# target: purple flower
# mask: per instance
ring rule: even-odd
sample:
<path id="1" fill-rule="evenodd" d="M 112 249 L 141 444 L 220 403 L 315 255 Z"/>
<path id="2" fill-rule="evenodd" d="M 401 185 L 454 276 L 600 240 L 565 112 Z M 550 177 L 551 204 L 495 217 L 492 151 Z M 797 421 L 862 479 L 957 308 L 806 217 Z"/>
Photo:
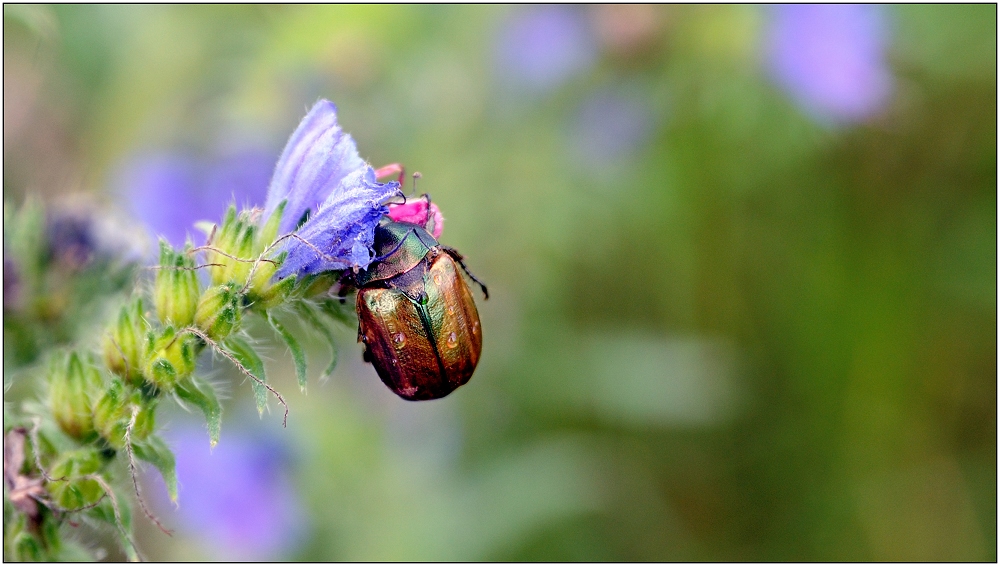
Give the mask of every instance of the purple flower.
<path id="1" fill-rule="evenodd" d="M 175 524 L 181 532 L 200 539 L 215 558 L 225 560 L 275 560 L 293 549 L 305 533 L 305 522 L 299 499 L 289 477 L 290 459 L 286 447 L 266 434 L 240 434 L 235 426 L 232 435 L 213 449 L 209 448 L 203 428 L 194 426 L 180 426 L 164 434 L 175 454 L 179 488 L 178 506 L 175 511 L 169 511 L 164 489 L 162 495 L 161 512 L 168 523 Z"/>
<path id="2" fill-rule="evenodd" d="M 892 76 L 885 63 L 885 48 L 887 31 L 881 7 L 873 5 L 783 5 L 773 7 L 767 41 L 767 54 L 769 70 L 776 83 L 789 94 L 795 102 L 813 117 L 826 122 L 859 122 L 871 117 L 887 105 L 892 89 Z"/>
<path id="3" fill-rule="evenodd" d="M 234 201 L 242 205 L 259 205 L 263 200 L 273 157 L 270 152 L 255 147 L 230 152 L 208 163 L 186 154 L 178 153 L 150 153 L 135 157 L 123 168 L 118 177 L 119 192 L 125 196 L 128 206 L 135 217 L 145 224 L 153 236 L 162 236 L 175 246 L 181 246 L 190 233 L 195 222 L 202 220 L 215 220 L 220 219 L 227 205 Z"/>
<path id="4" fill-rule="evenodd" d="M 505 22 L 499 35 L 496 50 L 496 60 L 501 78 L 517 86 L 540 92 L 553 90 L 577 74 L 588 69 L 596 61 L 597 51 L 595 43 L 582 13 L 572 7 L 557 5 L 522 8 Z"/>
<path id="5" fill-rule="evenodd" d="M 381 202 L 399 192 L 399 184 L 395 181 L 383 184 L 376 182 L 374 170 L 360 158 L 353 139 L 341 129 L 336 120 L 336 106 L 328 100 L 320 100 L 313 107 L 290 138 L 275 169 L 265 205 L 267 213 L 273 212 L 282 201 L 286 202 L 279 231 L 283 234 L 295 231 L 299 237 L 288 239 L 282 249 L 288 254 L 277 275 L 306 274 L 330 270 L 367 267 L 373 256 L 374 229 L 381 217 L 389 211 Z M 300 227 L 303 218 L 308 218 Z"/>
<path id="6" fill-rule="evenodd" d="M 93 221 L 84 211 L 58 210 L 47 215 L 47 222 L 46 229 L 49 255 L 56 261 L 72 269 L 79 269 L 85 266 L 94 256 L 98 247 L 94 230 Z"/>
<path id="7" fill-rule="evenodd" d="M 583 164 L 590 167 L 600 167 L 636 151 L 649 137 L 654 127 L 654 119 L 649 108 L 637 100 L 611 91 L 601 91 L 594 94 L 584 101 L 579 110 L 572 135 L 576 148 Z"/>

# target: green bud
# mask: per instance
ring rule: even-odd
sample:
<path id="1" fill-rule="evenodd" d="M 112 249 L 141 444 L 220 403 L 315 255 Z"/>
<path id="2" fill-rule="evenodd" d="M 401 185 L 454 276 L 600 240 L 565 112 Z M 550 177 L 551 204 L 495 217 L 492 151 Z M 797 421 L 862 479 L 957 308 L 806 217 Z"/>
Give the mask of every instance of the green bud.
<path id="1" fill-rule="evenodd" d="M 195 368 L 197 351 L 196 344 L 196 337 L 189 333 L 178 334 L 173 327 L 167 326 L 158 336 L 153 332 L 148 332 L 146 339 L 146 359 L 143 365 L 143 373 L 146 379 L 159 388 L 165 390 L 171 390 L 177 381 L 191 374 Z"/>
<path id="2" fill-rule="evenodd" d="M 109 369 L 116 374 L 126 379 L 134 385 L 140 385 L 142 381 L 141 365 L 142 359 L 143 338 L 145 331 L 145 325 L 142 310 L 142 300 L 137 298 L 129 305 L 122 307 L 117 322 L 104 337 L 103 344 L 104 361 Z"/>
<path id="3" fill-rule="evenodd" d="M 99 483 L 93 479 L 84 479 L 80 477 L 97 473 L 101 466 L 102 462 L 99 452 L 93 449 L 81 449 L 65 453 L 49 471 L 49 476 L 56 479 L 67 478 L 61 481 L 46 482 L 46 488 L 56 504 L 65 509 L 75 509 L 96 503 L 104 493 Z"/>
<path id="4" fill-rule="evenodd" d="M 93 412 L 94 399 L 99 395 L 103 380 L 99 371 L 92 361 L 73 352 L 68 356 L 57 356 L 50 369 L 49 380 L 50 392 L 49 399 L 51 412 L 62 430 L 70 436 L 79 440 L 88 440 L 94 433 Z"/>
<path id="5" fill-rule="evenodd" d="M 141 441 L 150 435 L 155 425 L 155 407 L 158 400 L 154 399 L 144 400 L 140 392 L 135 391 L 129 396 L 122 381 L 115 379 L 95 406 L 94 415 L 95 427 L 101 436 L 115 449 L 120 449 L 124 447 L 125 435 L 134 410 L 138 408 L 135 423 L 131 432 L 132 441 Z"/>
<path id="6" fill-rule="evenodd" d="M 250 268 L 253 249 L 247 249 L 244 244 L 246 239 L 245 234 L 250 223 L 249 213 L 245 211 L 237 214 L 235 206 L 229 206 L 222 225 L 211 245 L 223 253 L 209 253 L 208 257 L 211 263 L 220 264 L 211 268 L 211 280 L 214 285 L 220 285 L 234 281 L 244 282 Z"/>
<path id="7" fill-rule="evenodd" d="M 130 417 L 126 400 L 126 395 L 123 382 L 115 378 L 97 403 L 94 410 L 94 421 L 95 427 L 99 434 L 114 448 L 119 449 L 123 447 L 125 431 Z"/>
<path id="8" fill-rule="evenodd" d="M 226 284 L 209 288 L 199 303 L 195 318 L 195 324 L 207 334 L 212 340 L 217 341 L 223 340 L 238 328 L 242 317 L 241 298 L 239 285 L 233 282 Z"/>
<path id="9" fill-rule="evenodd" d="M 154 291 L 155 305 L 161 320 L 181 328 L 190 325 L 193 320 L 200 291 L 192 257 L 185 253 L 176 253 L 165 240 L 160 240 L 160 268 L 157 272 Z M 191 248 L 189 243 L 185 250 Z"/>

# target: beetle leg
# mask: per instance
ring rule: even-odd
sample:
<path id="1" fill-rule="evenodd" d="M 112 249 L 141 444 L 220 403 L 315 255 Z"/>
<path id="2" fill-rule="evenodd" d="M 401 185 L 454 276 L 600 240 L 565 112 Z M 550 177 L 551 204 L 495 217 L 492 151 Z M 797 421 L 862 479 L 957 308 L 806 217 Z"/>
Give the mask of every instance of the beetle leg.
<path id="1" fill-rule="evenodd" d="M 340 302 L 342 304 L 346 303 L 346 298 L 349 293 L 356 289 L 354 282 L 353 274 L 349 271 L 345 270 L 342 274 L 338 281 L 338 290 L 336 295 Z"/>
<path id="2" fill-rule="evenodd" d="M 431 207 L 432 203 L 430 193 L 423 193 L 422 197 L 425 201 L 426 205 L 424 222 L 422 224 L 425 229 L 426 230 L 430 231 L 429 226 L 431 219 Z"/>
<path id="3" fill-rule="evenodd" d="M 402 164 L 396 163 L 391 163 L 375 170 L 376 179 L 382 178 L 398 174 L 397 180 L 402 188 L 405 178 L 405 170 Z"/>
<path id="4" fill-rule="evenodd" d="M 484 298 L 488 300 L 489 296 L 487 286 L 472 273 L 464 263 L 464 257 L 455 249 L 447 246 L 441 245 L 441 249 L 450 255 L 462 268 L 465 272 L 474 282 L 480 286 L 484 294 Z"/>

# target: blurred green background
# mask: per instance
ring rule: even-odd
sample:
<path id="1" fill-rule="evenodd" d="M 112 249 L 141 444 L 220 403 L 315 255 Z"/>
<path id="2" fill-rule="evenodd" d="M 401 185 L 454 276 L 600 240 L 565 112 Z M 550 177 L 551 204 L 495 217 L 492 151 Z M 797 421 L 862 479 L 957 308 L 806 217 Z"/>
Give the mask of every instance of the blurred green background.
<path id="1" fill-rule="evenodd" d="M 755 6 L 485 7 L 441 6 L 4 6 L 4 199 L 16 203 L 33 193 L 54 204 L 85 196 L 110 214 L 133 220 L 128 169 L 145 155 L 194 155 L 203 169 L 232 147 L 251 147 L 263 154 L 263 178 L 234 196 L 242 203 L 258 198 L 286 139 L 310 105 L 321 97 L 337 102 L 341 122 L 372 166 L 398 161 L 423 174 L 418 191 L 429 192 L 447 217 L 442 242 L 461 250 L 492 296 L 478 302 L 486 341 L 473 381 L 444 400 L 410 404 L 395 397 L 362 360 L 353 327 L 339 333 L 341 362 L 332 378 L 300 395 L 285 347 L 263 341 L 274 381 L 290 403 L 289 427 L 282 430 L 279 410 L 257 419 L 248 387 L 221 362 L 208 370 L 230 390 L 220 446 L 210 455 L 200 416 L 177 411 L 167 425 L 179 452 L 180 508 L 157 507 L 174 538 L 139 520 L 139 545 L 149 559 L 709 561 L 997 560 L 997 135 L 996 6 L 875 6 L 816 14 Z M 318 339 L 309 352 L 313 377 L 329 358 Z M 209 501 L 224 490 L 198 484 L 214 474 L 236 494 Z M 185 431 L 193 431 L 199 451 L 185 457 Z M 146 478 L 147 492 L 157 491 L 155 471 Z"/>

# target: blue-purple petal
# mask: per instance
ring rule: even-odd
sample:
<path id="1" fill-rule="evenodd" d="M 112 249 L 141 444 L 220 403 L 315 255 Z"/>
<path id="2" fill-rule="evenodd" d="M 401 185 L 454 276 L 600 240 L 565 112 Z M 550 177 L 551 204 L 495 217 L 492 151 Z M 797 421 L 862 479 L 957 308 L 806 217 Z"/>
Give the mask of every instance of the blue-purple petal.
<path id="1" fill-rule="evenodd" d="M 501 27 L 496 46 L 496 68 L 500 81 L 518 89 L 541 93 L 550 92 L 594 65 L 598 55 L 596 42 L 589 29 L 585 15 L 578 7 L 561 5 L 518 7 Z"/>
<path id="2" fill-rule="evenodd" d="M 117 180 L 118 190 L 134 217 L 147 227 L 152 237 L 165 237 L 172 245 L 182 246 L 192 231 L 193 222 L 208 218 L 213 218 L 219 214 L 219 210 L 205 211 L 199 205 L 199 166 L 193 158 L 182 154 L 157 153 L 136 156 L 128 161 L 119 172 Z"/>
<path id="3" fill-rule="evenodd" d="M 309 219 L 297 232 L 297 238 L 288 238 L 282 249 L 288 254 L 277 274 L 279 278 L 294 274 L 307 274 L 352 268 L 366 269 L 372 258 L 372 246 L 374 239 L 374 230 L 379 221 L 388 211 L 382 202 L 400 191 L 396 181 L 383 184 L 377 182 L 372 167 L 366 166 L 344 178 Z"/>
<path id="4" fill-rule="evenodd" d="M 217 220 L 224 213 L 226 206 L 234 202 L 242 206 L 258 206 L 263 201 L 274 155 L 266 149 L 247 146 L 224 152 L 206 160 L 181 152 L 167 152 L 136 154 L 119 169 L 116 180 L 118 193 L 134 216 L 146 226 L 153 240 L 164 236 L 173 246 L 182 246 L 189 235 L 198 234 L 193 229 L 194 223 L 203 220 Z"/>
<path id="5" fill-rule="evenodd" d="M 319 207 L 346 177 L 364 169 L 368 165 L 359 157 L 354 140 L 339 127 L 336 117 L 336 106 L 328 100 L 320 100 L 313 107 L 299 125 L 289 140 L 275 168 L 265 207 L 267 213 L 273 212 L 284 199 L 287 203 L 279 229 L 282 234 L 292 232 L 307 210 L 315 215 Z"/>
<path id="6" fill-rule="evenodd" d="M 865 121 L 884 109 L 890 101 L 893 88 L 893 76 L 885 58 L 889 32 L 884 9 L 875 5 L 781 5 L 772 8 L 767 41 L 768 66 L 774 80 L 804 111 L 820 121 L 834 123 L 851 123 Z"/>
<path id="7" fill-rule="evenodd" d="M 262 561 L 286 558 L 300 545 L 308 527 L 300 497 L 292 481 L 293 457 L 286 446 L 262 430 L 249 430 L 248 419 L 243 418 L 243 427 L 236 427 L 227 433 L 225 440 L 213 449 L 209 448 L 203 428 L 184 423 L 167 431 L 165 436 L 175 452 L 177 473 L 180 484 L 180 505 L 174 509 L 166 500 L 166 493 L 161 493 L 160 509 L 182 533 L 197 538 L 204 546 L 210 558 L 223 560 Z"/>

